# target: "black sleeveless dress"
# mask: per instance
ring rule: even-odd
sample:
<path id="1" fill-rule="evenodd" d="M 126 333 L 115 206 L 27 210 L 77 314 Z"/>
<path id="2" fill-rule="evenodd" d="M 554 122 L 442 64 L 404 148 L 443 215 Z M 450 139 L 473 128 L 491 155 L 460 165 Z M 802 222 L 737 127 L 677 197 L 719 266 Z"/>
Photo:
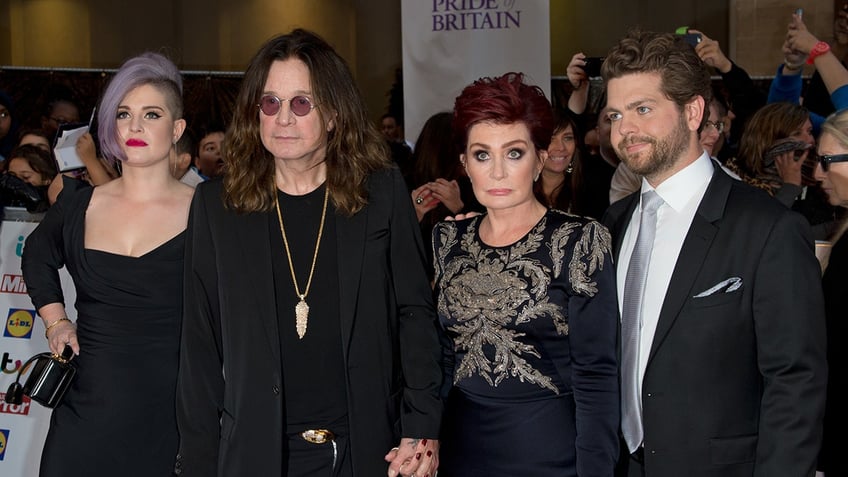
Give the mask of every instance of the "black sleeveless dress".
<path id="1" fill-rule="evenodd" d="M 184 231 L 142 257 L 128 257 L 101 251 L 84 249 L 84 219 L 92 188 L 67 188 L 26 242 L 23 267 L 29 293 L 36 307 L 62 300 L 60 283 L 56 270 L 64 263 L 73 278 L 77 294 L 77 330 L 81 354 L 73 359 L 78 374 L 62 402 L 53 412 L 41 461 L 40 476 L 128 476 L 151 477 L 172 475 L 178 442 L 175 414 L 175 394 L 181 314 Z"/>

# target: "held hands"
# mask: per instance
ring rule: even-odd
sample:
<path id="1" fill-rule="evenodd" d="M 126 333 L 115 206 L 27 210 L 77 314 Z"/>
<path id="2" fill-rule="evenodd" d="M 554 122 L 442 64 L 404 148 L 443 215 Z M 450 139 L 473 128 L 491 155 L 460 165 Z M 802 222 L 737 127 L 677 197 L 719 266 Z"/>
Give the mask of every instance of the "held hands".
<path id="1" fill-rule="evenodd" d="M 437 440 L 425 439 L 402 438 L 399 446 L 390 450 L 384 458 L 389 464 L 387 473 L 388 477 L 433 477 L 438 468 L 438 456 L 439 444 Z"/>
<path id="2" fill-rule="evenodd" d="M 730 71 L 732 67 L 732 63 L 723 52 L 720 47 L 719 42 L 708 37 L 703 32 L 693 29 L 689 29 L 689 33 L 696 33 L 701 35 L 702 39 L 700 43 L 694 49 L 704 63 L 719 70 L 722 74 Z"/>
<path id="3" fill-rule="evenodd" d="M 581 52 L 579 52 L 574 54 L 567 68 L 567 78 L 574 89 L 580 89 L 589 85 L 588 77 L 584 69 L 586 56 Z"/>

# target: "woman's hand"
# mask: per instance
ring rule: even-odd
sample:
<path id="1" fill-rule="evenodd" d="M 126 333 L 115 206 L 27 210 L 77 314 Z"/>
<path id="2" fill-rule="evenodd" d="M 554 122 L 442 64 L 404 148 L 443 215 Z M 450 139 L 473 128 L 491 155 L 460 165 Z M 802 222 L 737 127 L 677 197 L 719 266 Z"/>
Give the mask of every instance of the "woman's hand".
<path id="1" fill-rule="evenodd" d="M 66 318 L 61 318 L 50 321 L 47 325 L 50 328 L 45 332 L 52 354 L 61 355 L 64 349 L 66 344 L 70 345 L 73 350 L 75 355 L 79 355 L 79 344 L 77 339 L 76 326 L 73 322 Z"/>
<path id="2" fill-rule="evenodd" d="M 443 220 L 450 221 L 457 221 L 466 219 L 481 215 L 481 213 L 476 211 L 472 211 L 467 213 L 457 214 L 454 216 L 446 216 Z"/>
<path id="3" fill-rule="evenodd" d="M 451 212 L 455 214 L 463 210 L 464 204 L 461 199 L 460 189 L 457 180 L 450 181 L 440 178 L 435 181 L 428 184 L 432 196 L 446 206 Z"/>
<path id="4" fill-rule="evenodd" d="M 390 450 L 384 458 L 389 464 L 387 477 L 433 477 L 437 471 L 439 463 L 438 456 L 439 445 L 438 440 L 402 438 L 399 446 Z"/>
<path id="5" fill-rule="evenodd" d="M 415 210 L 418 222 L 421 222 L 424 216 L 425 215 L 439 204 L 439 199 L 434 196 L 430 188 L 429 183 L 421 186 L 413 190 L 411 193 L 412 202 Z"/>
<path id="6" fill-rule="evenodd" d="M 87 167 L 98 161 L 95 144 L 92 136 L 90 133 L 86 133 L 79 137 L 75 147 L 77 153 L 81 160 Z"/>
<path id="7" fill-rule="evenodd" d="M 574 54 L 567 68 L 567 78 L 574 89 L 579 89 L 588 85 L 588 78 L 584 69 L 586 56 L 581 52 L 579 52 Z"/>
<path id="8" fill-rule="evenodd" d="M 779 155 L 775 156 L 774 160 L 777 171 L 783 182 L 800 186 L 802 185 L 802 174 L 801 172 L 802 166 L 807 157 L 809 150 L 805 150 L 800 156 L 796 155 L 796 151 L 788 151 Z"/>
<path id="9" fill-rule="evenodd" d="M 51 352 L 60 356 L 66 344 L 71 346 L 75 355 L 79 355 L 79 344 L 77 340 L 76 325 L 67 318 L 67 314 L 63 303 L 59 302 L 54 302 L 42 306 L 37 310 L 38 314 L 43 320 L 45 327 L 45 337 L 47 338 Z"/>
<path id="10" fill-rule="evenodd" d="M 813 34 L 808 31 L 806 26 L 801 18 L 796 14 L 792 14 L 793 18 L 788 27 L 786 38 L 786 43 L 788 47 L 795 51 L 805 59 L 810 53 L 813 48 L 819 41 Z"/>

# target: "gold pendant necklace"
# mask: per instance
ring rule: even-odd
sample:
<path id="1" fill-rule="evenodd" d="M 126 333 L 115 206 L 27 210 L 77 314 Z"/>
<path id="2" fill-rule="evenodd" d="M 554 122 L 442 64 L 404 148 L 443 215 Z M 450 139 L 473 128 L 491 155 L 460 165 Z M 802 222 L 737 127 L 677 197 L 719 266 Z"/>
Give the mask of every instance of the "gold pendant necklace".
<path id="1" fill-rule="evenodd" d="M 279 196 L 275 188 L 275 200 L 277 215 L 284 244 L 291 274 L 296 293 L 300 300 L 295 307 L 296 325 L 296 330 L 300 339 L 304 338 L 307 328 L 309 307 L 305 300 L 310 288 L 314 272 L 325 221 L 328 201 L 329 187 L 325 185 L 325 192 L 321 219 L 310 271 L 308 277 L 307 283 L 302 294 L 301 292 L 296 277 L 291 256 L 289 245 L 284 227 L 279 204 Z"/>

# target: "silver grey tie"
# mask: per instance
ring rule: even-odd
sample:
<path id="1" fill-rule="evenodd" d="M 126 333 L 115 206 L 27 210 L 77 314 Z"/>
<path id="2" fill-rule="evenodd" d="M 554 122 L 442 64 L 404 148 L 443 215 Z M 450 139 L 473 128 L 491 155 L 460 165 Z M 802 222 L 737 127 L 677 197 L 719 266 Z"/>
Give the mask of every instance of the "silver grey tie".
<path id="1" fill-rule="evenodd" d="M 663 201 L 655 191 L 651 190 L 642 194 L 642 209 L 638 234 L 626 274 L 623 298 L 622 317 L 621 388 L 622 434 L 632 454 L 643 441 L 643 430 L 641 414 L 641 399 L 638 384 L 640 345 L 640 336 L 643 295 L 656 229 L 657 211 Z"/>

